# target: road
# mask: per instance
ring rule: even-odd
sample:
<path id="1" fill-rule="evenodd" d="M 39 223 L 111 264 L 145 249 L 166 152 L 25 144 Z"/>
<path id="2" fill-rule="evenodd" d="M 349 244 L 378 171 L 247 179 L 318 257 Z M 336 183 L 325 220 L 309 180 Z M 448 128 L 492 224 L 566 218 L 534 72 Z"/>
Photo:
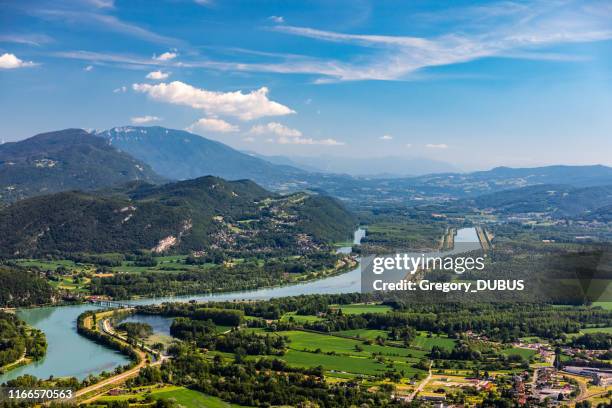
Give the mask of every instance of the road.
<path id="1" fill-rule="evenodd" d="M 114 384 L 119 384 L 124 382 L 128 379 L 137 376 L 141 368 L 145 367 L 147 364 L 147 355 L 148 354 L 138 349 L 134 349 L 140 355 L 140 361 L 138 365 L 124 372 L 77 391 L 74 396 L 76 398 L 82 397 L 84 395 L 100 389 L 104 389 L 108 386 Z M 117 334 L 111 326 L 108 318 L 103 320 L 101 325 L 102 331 L 108 335 L 127 343 L 127 339 Z M 100 394 L 92 396 L 86 400 L 79 402 L 82 403 L 88 403 L 94 400 L 100 396 Z M 163 356 L 161 359 L 151 364 L 152 365 L 160 365 L 164 360 Z M 155 352 L 147 347 L 144 349 L 153 354 Z"/>
<path id="2" fill-rule="evenodd" d="M 427 383 L 431 380 L 432 374 L 432 366 L 433 362 L 434 361 L 430 362 L 428 376 L 422 381 L 408 398 L 408 402 L 413 401 L 417 394 L 423 390 Z"/>

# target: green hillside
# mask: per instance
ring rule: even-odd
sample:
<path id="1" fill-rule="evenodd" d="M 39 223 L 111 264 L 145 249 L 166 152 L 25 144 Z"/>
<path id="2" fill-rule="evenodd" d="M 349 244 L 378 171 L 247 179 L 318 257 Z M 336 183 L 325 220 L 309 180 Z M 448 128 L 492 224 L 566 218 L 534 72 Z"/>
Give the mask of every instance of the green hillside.
<path id="1" fill-rule="evenodd" d="M 209 176 L 196 179 L 156 186 L 142 183 L 132 183 L 124 188 L 95 193 L 65 192 L 22 200 L 0 211 L 0 250 L 3 256 L 20 257 L 54 253 L 139 251 L 144 250 L 160 253 L 220 250 L 259 253 L 283 250 L 300 253 L 317 250 L 331 242 L 349 238 L 355 223 L 355 219 L 332 198 L 298 193 L 286 196 L 275 195 L 246 180 L 229 182 L 216 177 Z"/>

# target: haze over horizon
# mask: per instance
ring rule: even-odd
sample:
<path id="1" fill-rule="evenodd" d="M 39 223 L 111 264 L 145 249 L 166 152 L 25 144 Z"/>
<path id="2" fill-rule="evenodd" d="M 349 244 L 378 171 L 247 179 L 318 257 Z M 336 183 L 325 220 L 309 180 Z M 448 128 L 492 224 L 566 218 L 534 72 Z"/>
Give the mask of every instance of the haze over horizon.
<path id="1" fill-rule="evenodd" d="M 269 156 L 391 157 L 424 158 L 446 163 L 465 171 L 489 169 L 496 166 L 529 167 L 556 164 L 612 164 L 612 109 L 612 7 L 606 1 L 520 1 L 435 3 L 423 1 L 400 5 L 390 2 L 340 1 L 302 4 L 273 1 L 255 5 L 251 1 L 171 0 L 156 2 L 93 0 L 0 2 L 3 26 L 0 30 L 0 79 L 3 107 L 0 113 L 0 140 L 15 141 L 47 131 L 73 127 L 103 129 L 128 124 L 185 129 L 242 150 Z"/>

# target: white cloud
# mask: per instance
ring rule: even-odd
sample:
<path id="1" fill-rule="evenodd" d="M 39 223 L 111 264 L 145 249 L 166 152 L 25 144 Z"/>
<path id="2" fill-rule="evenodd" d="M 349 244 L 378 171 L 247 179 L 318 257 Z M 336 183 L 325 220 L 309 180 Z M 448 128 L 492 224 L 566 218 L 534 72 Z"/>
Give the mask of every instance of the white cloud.
<path id="1" fill-rule="evenodd" d="M 26 67 L 30 67 L 35 65 L 32 61 L 24 61 L 20 59 L 13 54 L 9 53 L 5 53 L 0 56 L 0 69 L 13 69 Z"/>
<path id="2" fill-rule="evenodd" d="M 165 52 L 158 56 L 155 56 L 154 54 L 153 58 L 154 60 L 161 61 L 169 61 L 177 57 L 178 54 L 174 52 Z"/>
<path id="3" fill-rule="evenodd" d="M 132 89 L 137 92 L 145 93 L 152 99 L 177 105 L 183 105 L 204 111 L 209 116 L 223 115 L 236 117 L 242 120 L 251 120 L 268 116 L 280 116 L 295 113 L 292 109 L 277 102 L 271 101 L 268 97 L 269 90 L 265 87 L 246 93 L 241 91 L 229 92 L 218 92 L 197 88 L 179 81 L 175 81 L 168 83 L 162 83 L 154 85 L 148 84 L 133 84 Z"/>
<path id="4" fill-rule="evenodd" d="M 276 140 L 272 139 L 267 139 L 266 142 L 275 142 L 281 144 L 317 145 L 327 145 L 331 146 L 338 145 L 344 145 L 344 143 L 331 138 L 325 139 L 315 139 L 303 137 L 302 132 L 297 129 L 290 128 L 277 122 L 271 122 L 264 125 L 254 125 L 249 132 L 250 133 L 260 135 L 265 134 L 278 136 Z"/>
<path id="5" fill-rule="evenodd" d="M 285 20 L 283 16 L 279 16 L 272 15 L 267 18 L 275 23 L 280 24 L 281 24 L 285 22 Z"/>
<path id="6" fill-rule="evenodd" d="M 214 118 L 202 118 L 188 127 L 187 130 L 191 132 L 204 131 L 219 133 L 226 133 L 237 132 L 240 130 L 238 126 L 229 123 L 223 120 Z"/>
<path id="7" fill-rule="evenodd" d="M 255 138 L 251 137 L 246 137 L 242 139 L 244 142 L 251 143 L 255 142 Z"/>
<path id="8" fill-rule="evenodd" d="M 154 122 L 159 121 L 162 119 L 156 116 L 146 115 L 145 116 L 137 117 L 133 117 L 131 118 L 131 122 L 135 124 L 142 124 Z"/>
<path id="9" fill-rule="evenodd" d="M 284 125 L 277 122 L 271 122 L 264 125 L 256 125 L 251 128 L 250 133 L 257 134 L 273 134 L 278 136 L 291 137 L 299 137 L 303 135 L 300 130 L 290 128 Z"/>
<path id="10" fill-rule="evenodd" d="M 40 46 L 43 44 L 49 43 L 53 41 L 52 38 L 47 35 L 43 34 L 4 34 L 0 36 L 0 42 L 7 42 L 12 43 L 23 44 L 33 46 Z"/>
<path id="11" fill-rule="evenodd" d="M 281 137 L 277 139 L 277 143 L 282 144 L 287 144 L 310 145 L 319 145 L 336 146 L 340 146 L 345 144 L 344 142 L 340 142 L 334 139 L 329 138 L 327 139 L 321 139 L 303 138 L 299 137 L 297 138 L 285 137 Z"/>
<path id="12" fill-rule="evenodd" d="M 115 32 L 158 44 L 175 45 L 183 44 L 183 41 L 174 38 L 163 36 L 133 24 L 125 22 L 112 15 L 100 11 L 108 7 L 95 7 L 86 9 L 75 7 L 68 8 L 64 7 L 53 8 L 40 6 L 28 8 L 28 13 L 46 20 L 58 21 L 65 25 L 70 25 L 82 27 L 85 26 L 90 29 L 108 32 Z M 111 3 L 102 1 L 100 4 Z M 60 2 L 49 2 L 49 4 L 54 3 L 62 3 Z"/>
<path id="13" fill-rule="evenodd" d="M 446 144 L 443 143 L 439 144 L 426 144 L 425 146 L 426 148 L 439 149 L 447 149 L 449 146 Z"/>
<path id="14" fill-rule="evenodd" d="M 394 139 L 393 138 L 393 136 L 389 135 L 386 135 L 388 134 L 382 136 L 378 139 L 386 141 Z"/>
<path id="15" fill-rule="evenodd" d="M 84 70 L 85 71 L 89 72 L 93 70 L 94 67 L 91 65 L 89 65 L 85 67 Z"/>
<path id="16" fill-rule="evenodd" d="M 451 6 L 444 10 L 436 10 L 436 14 L 446 14 L 445 19 L 454 20 L 455 24 L 444 22 L 439 26 L 438 35 L 426 37 L 391 35 L 345 33 L 305 27 L 279 25 L 271 28 L 276 31 L 321 41 L 333 42 L 361 47 L 360 51 L 349 58 L 333 59 L 288 56 L 279 62 L 265 63 L 234 63 L 234 69 L 244 71 L 321 75 L 317 82 L 371 80 L 399 80 L 418 77 L 419 72 L 425 68 L 463 63 L 489 57 L 522 58 L 551 60 L 550 48 L 560 45 L 612 40 L 612 23 L 608 5 L 603 1 L 584 4 L 577 0 L 559 1 L 535 1 L 527 5 L 509 1 L 492 2 L 483 7 L 471 7 Z M 576 60 L 570 56 L 553 55 L 554 61 Z M 439 23 L 439 16 L 431 19 L 430 24 Z"/>
<path id="17" fill-rule="evenodd" d="M 159 71 L 153 71 L 147 74 L 146 77 L 147 79 L 158 80 L 163 80 L 167 79 L 170 75 L 171 74 L 167 72 L 163 72 L 158 70 Z"/>
<path id="18" fill-rule="evenodd" d="M 407 148 L 411 148 L 412 146 L 412 144 L 408 143 L 409 144 L 405 144 L 406 149 Z"/>
<path id="19" fill-rule="evenodd" d="M 113 91 L 113 93 L 125 93 L 127 91 L 127 87 L 125 86 L 120 86 L 122 87 L 115 88 Z"/>

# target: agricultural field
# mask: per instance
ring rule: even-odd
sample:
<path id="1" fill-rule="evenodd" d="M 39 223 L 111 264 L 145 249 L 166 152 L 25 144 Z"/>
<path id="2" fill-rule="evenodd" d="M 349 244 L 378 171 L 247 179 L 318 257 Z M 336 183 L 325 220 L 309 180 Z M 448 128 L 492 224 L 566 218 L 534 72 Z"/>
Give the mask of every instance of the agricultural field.
<path id="1" fill-rule="evenodd" d="M 591 327 L 587 328 L 584 328 L 580 330 L 580 334 L 593 333 L 601 333 L 612 334 L 612 327 Z"/>
<path id="2" fill-rule="evenodd" d="M 350 374 L 370 376 L 384 373 L 393 369 L 404 373 L 404 376 L 412 377 L 416 374 L 425 374 L 423 370 L 416 369 L 412 366 L 426 356 L 426 352 L 421 350 L 365 344 L 361 341 L 338 336 L 299 331 L 287 331 L 276 333 L 289 338 L 289 351 L 279 358 L 294 366 L 311 368 L 321 366 L 330 374 Z"/>
<path id="3" fill-rule="evenodd" d="M 386 313 L 392 311 L 392 309 L 390 306 L 377 304 L 351 304 L 349 305 L 337 306 L 337 308 L 341 309 L 343 314 L 354 314 L 377 313 Z"/>
<path id="4" fill-rule="evenodd" d="M 423 332 L 420 332 L 413 342 L 412 345 L 418 348 L 429 351 L 435 346 L 437 346 L 445 350 L 450 351 L 454 348 L 456 341 L 447 337 L 443 335 L 431 335 L 431 337 L 427 334 Z"/>
<path id="5" fill-rule="evenodd" d="M 513 355 L 519 355 L 524 358 L 522 359 L 528 360 L 537 353 L 535 352 L 537 351 L 530 349 L 516 347 L 512 347 L 514 348 L 510 348 L 502 350 L 501 353 L 508 356 Z"/>
<path id="6" fill-rule="evenodd" d="M 374 340 L 378 338 L 387 339 L 388 332 L 383 330 L 359 329 L 355 329 L 353 330 L 347 330 L 331 333 L 335 336 L 342 337 L 357 338 L 367 340 Z"/>

